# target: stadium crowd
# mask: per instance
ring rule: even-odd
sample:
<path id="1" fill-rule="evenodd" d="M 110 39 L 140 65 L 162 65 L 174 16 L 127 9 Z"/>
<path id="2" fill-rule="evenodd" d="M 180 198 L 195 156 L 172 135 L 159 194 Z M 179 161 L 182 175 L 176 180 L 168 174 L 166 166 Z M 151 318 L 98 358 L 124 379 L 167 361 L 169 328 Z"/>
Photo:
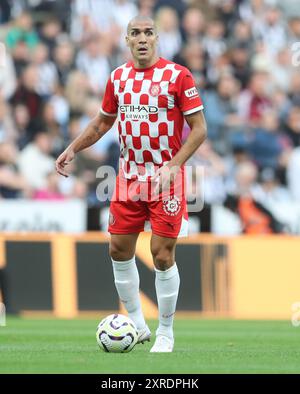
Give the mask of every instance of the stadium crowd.
<path id="1" fill-rule="evenodd" d="M 54 170 L 54 160 L 71 140 L 78 135 L 99 109 L 106 82 L 112 69 L 131 58 L 123 39 L 128 21 L 138 13 L 151 16 L 157 21 L 160 55 L 188 67 L 192 72 L 203 101 L 208 128 L 208 139 L 199 149 L 188 164 L 204 166 L 204 193 L 206 206 L 221 204 L 240 214 L 245 232 L 281 232 L 282 227 L 269 212 L 273 202 L 286 203 L 300 201 L 300 56 L 293 52 L 294 44 L 300 41 L 300 10 L 296 0 L 281 2 L 274 0 L 57 0 L 0 0 L 0 41 L 5 44 L 6 54 L 0 63 L 0 199 L 15 198 L 57 200 L 76 198 L 86 199 L 91 207 L 100 205 L 95 192 L 98 181 L 95 174 L 98 167 L 105 164 L 116 167 L 119 153 L 117 129 L 112 131 L 90 149 L 80 153 L 72 165 L 72 175 L 68 178 L 59 177 Z M 254 224 L 250 221 L 256 214 L 260 219 Z M 189 132 L 185 127 L 184 136 Z"/>

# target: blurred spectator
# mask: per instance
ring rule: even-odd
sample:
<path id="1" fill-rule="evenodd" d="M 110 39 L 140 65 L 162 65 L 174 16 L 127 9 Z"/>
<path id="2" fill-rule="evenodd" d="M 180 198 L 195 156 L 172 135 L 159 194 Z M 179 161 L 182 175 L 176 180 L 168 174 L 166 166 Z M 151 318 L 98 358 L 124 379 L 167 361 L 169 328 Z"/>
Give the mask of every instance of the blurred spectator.
<path id="1" fill-rule="evenodd" d="M 100 33 L 110 32 L 114 23 L 114 0 L 92 0 L 86 1 L 78 0 L 74 0 L 72 7 L 71 34 L 72 39 L 76 42 L 81 42 L 91 36 Z"/>
<path id="2" fill-rule="evenodd" d="M 237 169 L 238 169 L 240 164 L 251 161 L 249 155 L 247 151 L 246 145 L 234 145 L 232 149 L 232 154 L 228 154 L 224 159 L 226 171 L 225 172 L 225 183 L 226 191 L 232 193 L 236 191 L 236 181 L 235 183 Z"/>
<path id="3" fill-rule="evenodd" d="M 224 39 L 225 29 L 224 23 L 220 20 L 217 19 L 210 22 L 207 27 L 206 34 L 203 40 L 203 44 L 209 56 L 209 58 L 214 59 L 221 55 L 225 52 L 227 47 Z"/>
<path id="4" fill-rule="evenodd" d="M 105 49 L 105 44 L 103 38 L 99 35 L 90 36 L 85 42 L 83 49 L 79 51 L 78 56 L 77 54 L 76 64 L 79 70 L 83 72 L 88 78 L 91 90 L 93 91 L 95 95 L 99 95 L 104 93 L 106 82 L 109 77 L 110 73 L 110 66 Z"/>
<path id="5" fill-rule="evenodd" d="M 278 51 L 282 49 L 286 46 L 287 40 L 285 27 L 281 13 L 280 9 L 276 5 L 266 7 L 263 18 L 253 31 L 254 35 L 258 38 L 262 39 L 267 48 L 268 52 L 272 55 L 277 55 Z"/>
<path id="6" fill-rule="evenodd" d="M 42 128 L 48 135 L 51 139 L 52 146 L 50 151 L 55 158 L 63 149 L 64 145 L 63 131 L 62 129 L 57 121 L 55 114 L 55 109 L 53 103 L 49 101 L 44 105 L 43 112 L 43 124 Z"/>
<path id="7" fill-rule="evenodd" d="M 155 4 L 154 11 L 155 13 L 159 11 L 160 8 L 165 7 L 173 8 L 176 12 L 178 17 L 180 18 L 185 13 L 186 9 L 186 7 L 185 0 L 155 0 Z"/>
<path id="8" fill-rule="evenodd" d="M 284 48 L 278 51 L 276 61 L 270 71 L 274 80 L 275 85 L 283 91 L 287 92 L 290 86 L 292 73 L 293 68 L 291 62 L 291 52 L 289 48 Z"/>
<path id="9" fill-rule="evenodd" d="M 14 49 L 18 43 L 23 43 L 27 48 L 32 49 L 38 44 L 39 38 L 33 27 L 33 22 L 30 13 L 26 12 L 22 12 L 19 16 L 15 21 L 14 25 L 8 32 L 6 39 L 6 44 L 9 49 Z"/>
<path id="10" fill-rule="evenodd" d="M 293 105 L 300 107 L 300 73 L 298 72 L 296 73 L 295 71 L 295 73 L 291 75 L 290 82 L 290 90 L 289 97 Z"/>
<path id="11" fill-rule="evenodd" d="M 47 46 L 43 44 L 38 44 L 35 48 L 33 53 L 32 60 L 32 64 L 36 66 L 38 75 L 36 87 L 36 91 L 41 97 L 45 98 L 49 98 L 50 95 L 54 93 L 54 90 L 58 80 L 58 77 L 55 65 L 49 58 L 49 51 Z"/>
<path id="12" fill-rule="evenodd" d="M 18 169 L 17 162 L 18 152 L 16 148 L 13 143 L 7 142 L 2 142 L 0 145 L 0 198 L 15 198 L 24 196 L 28 197 L 29 193 L 29 189 L 28 184 L 25 179 L 20 173 Z"/>
<path id="13" fill-rule="evenodd" d="M 14 65 L 15 69 L 17 75 L 21 75 L 26 67 L 30 64 L 30 51 L 28 47 L 23 43 L 25 42 L 18 42 L 13 50 L 10 51 Z"/>
<path id="14" fill-rule="evenodd" d="M 67 178 L 58 176 L 59 187 L 59 191 L 67 198 L 86 199 L 87 201 L 88 197 L 88 192 L 87 185 L 84 179 L 78 178 L 74 175 L 75 171 L 75 164 L 73 160 L 68 166 L 68 170 L 70 174 L 71 175 Z"/>
<path id="15" fill-rule="evenodd" d="M 30 117 L 28 109 L 25 105 L 21 104 L 19 104 L 14 107 L 14 117 L 15 127 L 17 135 L 16 138 L 16 142 L 18 146 L 21 150 L 31 141 L 33 137 L 30 126 Z"/>
<path id="16" fill-rule="evenodd" d="M 53 58 L 53 51 L 57 44 L 57 42 L 62 31 L 60 21 L 55 18 L 49 18 L 42 24 L 39 35 L 41 40 L 44 44 L 48 48 L 51 61 Z"/>
<path id="17" fill-rule="evenodd" d="M 60 84 L 64 86 L 66 85 L 69 75 L 75 68 L 74 60 L 75 52 L 73 44 L 67 40 L 61 40 L 54 49 L 54 59 L 59 79 Z"/>
<path id="18" fill-rule="evenodd" d="M 38 200 L 45 200 L 52 201 L 63 200 L 65 199 L 64 195 L 60 192 L 59 187 L 59 175 L 55 172 L 50 172 L 46 177 L 46 186 L 45 188 L 36 190 L 33 196 L 33 199 Z"/>
<path id="19" fill-rule="evenodd" d="M 157 0 L 137 0 L 138 9 L 139 11 L 138 13 L 141 15 L 146 16 L 153 17 L 154 13 L 154 9 L 156 1 Z"/>
<path id="20" fill-rule="evenodd" d="M 31 12 L 36 15 L 39 15 L 42 20 L 50 18 L 52 19 L 55 18 L 66 28 L 69 24 L 70 6 L 73 0 L 72 1 L 50 0 L 25 0 L 25 1 L 30 8 Z"/>
<path id="21" fill-rule="evenodd" d="M 212 141 L 215 148 L 220 152 L 224 153 L 228 148 L 228 139 L 230 139 L 230 133 L 240 128 L 242 124 L 242 120 L 237 112 L 238 94 L 240 89 L 237 80 L 230 75 L 223 75 L 218 82 L 216 91 L 211 90 L 204 94 L 204 109 L 208 127 L 208 136 Z"/>
<path id="22" fill-rule="evenodd" d="M 185 42 L 196 41 L 200 41 L 203 37 L 205 30 L 205 19 L 203 14 L 199 8 L 189 7 L 183 16 L 182 23 L 183 31 L 183 35 Z"/>
<path id="23" fill-rule="evenodd" d="M 14 126 L 13 120 L 11 116 L 9 108 L 5 101 L 0 97 L 0 143 L 6 141 L 13 141 L 17 138 L 16 132 Z"/>
<path id="24" fill-rule="evenodd" d="M 245 49 L 248 49 L 248 51 L 252 51 L 254 42 L 253 35 L 251 29 L 251 25 L 245 21 L 239 20 L 237 20 L 233 28 L 232 35 L 233 36 L 229 37 L 229 42 L 231 47 L 241 47 Z"/>
<path id="25" fill-rule="evenodd" d="M 292 143 L 295 147 L 300 146 L 300 107 L 296 106 L 291 108 L 288 115 L 287 120 L 285 131 L 287 135 L 290 139 Z"/>
<path id="26" fill-rule="evenodd" d="M 36 133 L 33 142 L 29 143 L 21 152 L 18 159 L 18 163 L 21 173 L 29 184 L 33 189 L 44 189 L 47 184 L 47 178 L 48 174 L 54 170 L 54 159 L 50 155 L 51 150 L 52 148 L 51 143 L 52 143 L 51 139 L 47 133 L 43 131 Z"/>
<path id="27" fill-rule="evenodd" d="M 208 90 L 211 89 L 215 89 L 215 87 L 219 80 L 223 75 L 233 74 L 233 69 L 231 63 L 230 65 L 230 60 L 229 51 L 227 51 L 221 55 L 216 57 L 213 59 L 207 59 L 206 64 L 206 86 Z"/>
<path id="28" fill-rule="evenodd" d="M 224 22 L 225 26 L 225 36 L 228 37 L 234 28 L 236 21 L 237 23 L 238 17 L 238 9 L 236 6 L 236 1 L 234 0 L 224 0 L 220 2 L 217 4 L 218 18 Z"/>
<path id="29" fill-rule="evenodd" d="M 285 14 L 286 17 L 291 18 L 295 18 L 300 17 L 299 5 L 298 0 L 285 0 L 285 1 L 280 3 L 280 5 Z"/>
<path id="30" fill-rule="evenodd" d="M 204 177 L 202 186 L 204 187 L 204 199 L 206 204 L 222 203 L 225 197 L 225 190 L 224 181 L 225 169 L 226 169 L 224 160 L 214 151 L 209 141 L 207 139 L 198 149 L 194 154 L 193 157 L 188 160 L 187 165 L 195 167 L 202 166 L 204 173 Z"/>
<path id="31" fill-rule="evenodd" d="M 261 127 L 255 129 L 249 138 L 249 142 L 248 147 L 250 154 L 255 162 L 259 168 L 270 167 L 274 169 L 278 166 L 278 160 L 281 153 L 283 149 L 283 137 L 279 130 L 279 123 L 277 114 L 273 111 L 268 110 L 263 113 L 262 118 Z"/>
<path id="32" fill-rule="evenodd" d="M 21 78 L 21 82 L 10 102 L 14 105 L 22 104 L 26 106 L 29 112 L 30 118 L 32 122 L 40 120 L 43 102 L 42 97 L 37 93 L 38 75 L 38 68 L 34 65 L 28 65 L 22 74 Z"/>
<path id="33" fill-rule="evenodd" d="M 224 206 L 233 212 L 238 214 L 242 224 L 243 233 L 256 235 L 263 234 L 281 233 L 284 232 L 284 225 L 277 220 L 269 210 L 265 208 L 262 204 L 256 201 L 250 196 L 243 196 L 239 197 L 235 196 L 228 196 L 225 201 Z"/>
<path id="34" fill-rule="evenodd" d="M 83 111 L 82 104 L 86 102 L 89 97 L 94 96 L 88 79 L 85 74 L 78 70 L 73 70 L 69 75 L 67 82 L 65 91 L 66 97 L 69 103 L 71 112 L 76 113 L 82 113 Z"/>
<path id="35" fill-rule="evenodd" d="M 292 105 L 289 99 L 289 98 L 285 92 L 277 88 L 275 88 L 273 93 L 272 96 L 272 100 L 273 110 L 276 112 L 281 125 L 283 125 L 286 121 L 289 111 Z"/>
<path id="36" fill-rule="evenodd" d="M 159 36 L 158 49 L 161 56 L 166 58 L 172 60 L 179 51 L 181 47 L 182 41 L 180 32 L 179 27 L 179 20 L 177 15 L 174 9 L 167 7 L 161 7 L 158 12 L 156 18 L 157 27 Z"/>
<path id="37" fill-rule="evenodd" d="M 250 80 L 248 88 L 242 92 L 238 100 L 238 112 L 240 117 L 246 122 L 253 126 L 259 125 L 264 111 L 271 108 L 272 106 L 271 98 L 270 97 L 272 92 L 271 89 L 272 87 L 269 74 L 265 72 L 257 72 L 252 75 Z"/>
<path id="38" fill-rule="evenodd" d="M 252 26 L 252 30 L 254 31 L 256 30 L 263 19 L 263 16 L 265 12 L 266 6 L 266 2 L 262 0 L 242 0 L 239 5 L 239 14 L 242 20 L 246 21 L 248 23 Z"/>
<path id="39" fill-rule="evenodd" d="M 126 44 L 124 37 L 127 33 L 127 26 L 130 20 L 134 18 L 138 14 L 138 10 L 136 5 L 133 1 L 129 0 L 115 0 L 114 18 L 115 28 L 116 32 L 117 32 L 119 37 L 118 42 L 120 48 L 125 48 Z"/>
<path id="40" fill-rule="evenodd" d="M 72 175 L 68 178 L 59 178 L 59 189 L 63 194 L 66 198 L 78 198 L 82 200 L 87 200 L 88 204 L 89 203 L 88 196 L 88 189 L 86 183 L 81 179 L 79 179 Z"/>
<path id="41" fill-rule="evenodd" d="M 66 98 L 65 99 L 64 91 L 61 85 L 56 85 L 54 89 L 54 93 L 50 98 L 48 101 L 53 107 L 55 121 L 58 123 L 64 136 L 65 137 L 66 137 L 67 131 L 67 125 L 69 120 L 70 112 L 69 104 Z"/>
<path id="42" fill-rule="evenodd" d="M 289 158 L 287 168 L 287 175 L 288 187 L 291 193 L 293 199 L 298 202 L 300 201 L 300 184 L 299 180 L 300 166 L 300 147 L 296 147 L 292 152 Z"/>
<path id="43" fill-rule="evenodd" d="M 233 74 L 236 79 L 239 80 L 242 89 L 245 89 L 248 85 L 250 73 L 250 52 L 248 48 L 246 43 L 240 41 L 235 43 L 233 47 L 229 50 L 230 62 L 233 69 Z"/>
<path id="44" fill-rule="evenodd" d="M 4 65 L 0 70 L 1 70 L 0 75 L 0 98 L 1 96 L 7 100 L 13 95 L 17 86 L 17 81 L 15 69 L 10 53 L 6 53 L 6 55 L 4 61 Z"/>
<path id="45" fill-rule="evenodd" d="M 274 64 L 274 60 L 268 51 L 266 46 L 264 42 L 258 39 L 255 43 L 255 47 L 252 55 L 250 65 L 251 63 L 251 69 L 252 73 L 260 73 L 271 74 L 272 65 Z"/>
<path id="46" fill-rule="evenodd" d="M 289 28 L 288 35 L 288 40 L 290 45 L 294 43 L 295 42 L 299 42 L 300 40 L 300 13 L 298 13 L 298 17 L 295 13 L 293 16 L 292 15 L 288 21 L 288 30 Z"/>
<path id="47" fill-rule="evenodd" d="M 202 47 L 199 41 L 193 40 L 188 41 L 179 54 L 175 57 L 174 61 L 185 66 L 192 72 L 197 88 L 204 88 L 205 84 L 205 72 L 206 74 L 205 65 L 205 58 L 204 60 L 205 55 Z"/>
<path id="48" fill-rule="evenodd" d="M 292 203 L 291 195 L 288 189 L 280 184 L 275 168 L 264 168 L 261 172 L 259 179 L 260 181 L 253 193 L 254 198 L 268 209 L 272 209 L 274 204 L 283 203 Z"/>
<path id="49" fill-rule="evenodd" d="M 244 233 L 249 234 L 266 234 L 282 232 L 283 230 L 283 225 L 275 219 L 271 212 L 260 203 L 253 198 L 253 191 L 256 186 L 257 172 L 256 167 L 250 162 L 244 162 L 238 166 L 236 174 L 236 191 L 233 193 L 228 195 L 224 203 L 225 207 L 238 214 L 242 223 Z"/>
<path id="50" fill-rule="evenodd" d="M 11 8 L 10 1 L 8 0 L 1 0 L 0 7 L 0 24 L 4 24 L 8 22 L 9 22 L 11 15 Z"/>
<path id="51" fill-rule="evenodd" d="M 254 163 L 249 160 L 242 160 L 236 163 L 235 171 L 234 173 L 235 177 L 232 179 L 232 183 L 227 186 L 227 193 L 230 195 L 237 195 L 235 196 L 244 195 L 252 195 L 257 185 L 258 170 Z"/>
<path id="52" fill-rule="evenodd" d="M 96 184 L 96 172 L 99 167 L 103 162 L 101 162 L 92 154 L 90 149 L 79 152 L 76 156 L 74 166 L 74 175 L 81 179 L 88 187 L 89 192 L 92 192 L 92 190 Z M 69 136 L 71 141 L 75 139 L 79 135 L 82 130 L 80 117 L 73 117 L 70 122 L 69 127 Z"/>

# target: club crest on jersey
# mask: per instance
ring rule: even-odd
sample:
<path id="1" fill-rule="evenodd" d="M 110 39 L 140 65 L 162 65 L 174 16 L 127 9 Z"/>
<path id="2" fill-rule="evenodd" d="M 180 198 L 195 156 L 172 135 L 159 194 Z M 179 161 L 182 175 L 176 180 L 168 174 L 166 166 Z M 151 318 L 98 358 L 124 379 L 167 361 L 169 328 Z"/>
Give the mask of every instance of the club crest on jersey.
<path id="1" fill-rule="evenodd" d="M 181 203 L 178 197 L 176 196 L 172 196 L 174 197 L 169 197 L 163 201 L 163 208 L 165 213 L 170 216 L 176 216 L 180 210 Z"/>
<path id="2" fill-rule="evenodd" d="M 149 90 L 150 95 L 154 97 L 158 96 L 161 92 L 161 88 L 159 83 L 152 83 Z"/>

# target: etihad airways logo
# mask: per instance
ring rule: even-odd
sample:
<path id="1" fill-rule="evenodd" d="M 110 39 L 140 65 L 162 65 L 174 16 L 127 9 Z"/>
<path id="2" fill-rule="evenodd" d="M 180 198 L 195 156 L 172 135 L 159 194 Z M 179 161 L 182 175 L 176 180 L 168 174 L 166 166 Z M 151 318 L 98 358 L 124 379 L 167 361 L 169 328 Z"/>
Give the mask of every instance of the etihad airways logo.
<path id="1" fill-rule="evenodd" d="M 149 120 L 149 115 L 158 113 L 158 107 L 151 105 L 133 105 L 127 104 L 129 105 L 120 105 L 119 109 L 121 113 L 125 114 L 125 119 L 138 121 L 139 120 Z"/>

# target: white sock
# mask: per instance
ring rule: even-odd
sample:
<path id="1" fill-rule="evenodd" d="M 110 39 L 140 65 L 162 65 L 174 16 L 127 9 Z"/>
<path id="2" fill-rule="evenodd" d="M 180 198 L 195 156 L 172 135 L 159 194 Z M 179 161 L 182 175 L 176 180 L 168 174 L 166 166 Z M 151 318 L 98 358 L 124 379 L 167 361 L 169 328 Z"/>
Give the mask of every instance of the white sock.
<path id="1" fill-rule="evenodd" d="M 162 271 L 155 269 L 156 275 L 155 284 L 158 304 L 159 314 L 159 326 L 156 332 L 156 335 L 164 335 L 169 337 L 173 340 L 173 323 L 179 289 L 180 281 L 178 270 L 176 262 L 172 267 L 165 271 Z"/>
<path id="2" fill-rule="evenodd" d="M 139 293 L 139 274 L 136 266 L 135 255 L 132 259 L 125 261 L 116 261 L 112 259 L 113 270 L 114 274 L 115 283 L 116 287 L 119 297 L 127 311 L 129 316 L 133 321 L 139 330 L 145 327 L 146 325 L 142 310 L 141 305 Z"/>

